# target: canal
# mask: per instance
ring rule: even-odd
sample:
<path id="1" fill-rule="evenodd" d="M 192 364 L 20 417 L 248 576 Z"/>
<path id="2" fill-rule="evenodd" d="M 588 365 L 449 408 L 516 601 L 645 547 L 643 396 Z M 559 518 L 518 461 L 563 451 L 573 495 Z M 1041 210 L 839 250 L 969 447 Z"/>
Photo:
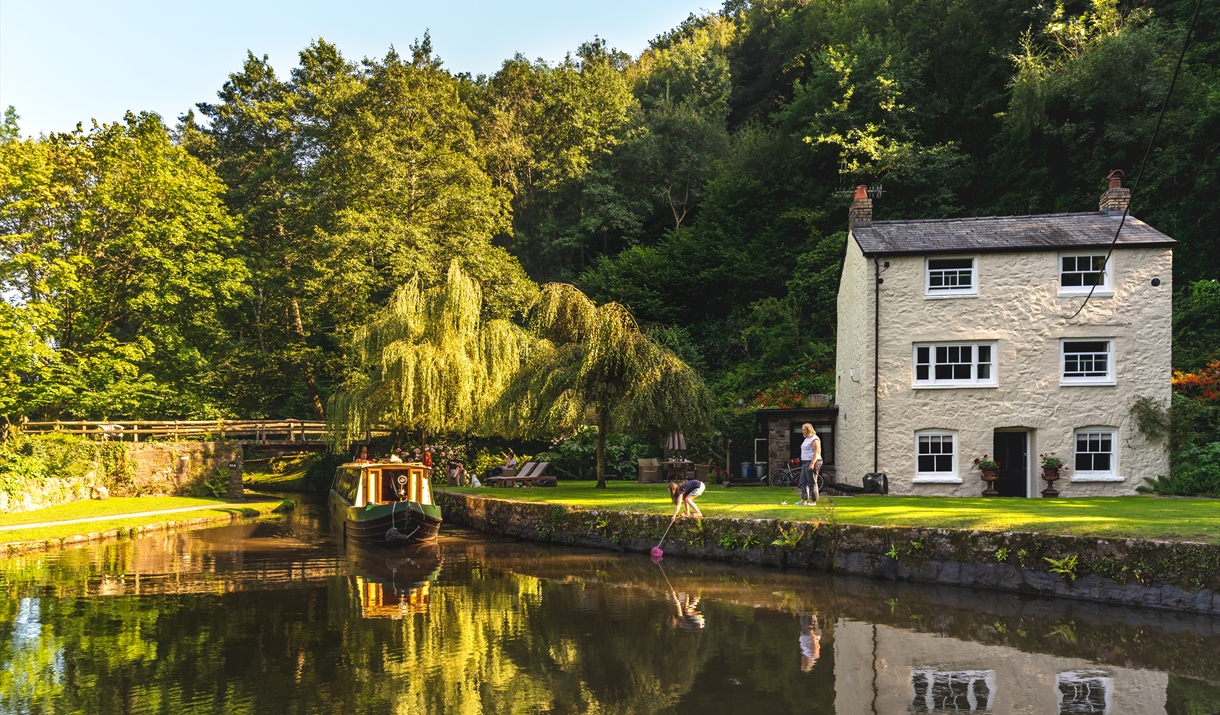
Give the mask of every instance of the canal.
<path id="1" fill-rule="evenodd" d="M 354 550 L 330 538 L 324 505 L 306 502 L 290 517 L 0 560 L 0 713 L 694 713 L 834 713 L 838 715 L 947 712 L 1211 715 L 1220 711 L 1220 619 L 955 588 L 879 582 L 853 577 L 670 559 L 658 566 L 644 556 L 515 542 L 446 526 L 437 546 L 404 552 Z"/>

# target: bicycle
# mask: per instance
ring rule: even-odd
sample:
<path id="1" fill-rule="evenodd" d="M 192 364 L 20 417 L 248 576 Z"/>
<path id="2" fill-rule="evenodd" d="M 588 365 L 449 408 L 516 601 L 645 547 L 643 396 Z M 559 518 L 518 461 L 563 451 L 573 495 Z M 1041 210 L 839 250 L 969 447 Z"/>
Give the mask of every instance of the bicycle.
<path id="1" fill-rule="evenodd" d="M 799 485 L 799 478 L 801 469 L 799 459 L 791 459 L 787 467 L 778 471 L 774 474 L 768 477 L 768 482 L 769 486 L 795 487 Z M 816 478 L 818 491 L 824 489 L 824 477 L 819 473 Z"/>

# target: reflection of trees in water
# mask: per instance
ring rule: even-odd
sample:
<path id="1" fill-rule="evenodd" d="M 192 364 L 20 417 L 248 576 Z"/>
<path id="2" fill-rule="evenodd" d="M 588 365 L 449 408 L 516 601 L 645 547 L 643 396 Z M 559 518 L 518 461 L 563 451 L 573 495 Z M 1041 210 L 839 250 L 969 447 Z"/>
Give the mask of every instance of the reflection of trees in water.
<path id="1" fill-rule="evenodd" d="M 387 588 L 405 591 L 436 568 L 426 559 L 387 562 L 383 551 L 368 563 L 267 541 L 254 531 L 242 537 L 249 550 L 232 553 L 225 542 L 209 546 L 158 540 L 0 561 L 0 711 L 22 711 L 14 702 L 56 702 L 54 710 L 102 713 L 146 710 L 164 712 L 514 712 L 699 713 L 830 710 L 834 699 L 834 619 L 849 618 L 1038 652 L 1156 666 L 1186 663 L 1205 677 L 1199 682 L 1170 679 L 1194 699 L 1217 698 L 1213 674 L 1216 636 L 1193 627 L 1191 617 L 1121 610 L 1122 618 L 1106 618 L 1107 609 L 1076 603 L 982 599 L 966 590 L 909 587 L 799 573 L 677 561 L 665 568 L 671 583 L 645 558 L 481 540 L 441 544 L 446 562 L 430 586 L 427 610 L 395 618 L 365 618 L 353 568 Z M 822 614 L 820 660 L 808 673 L 801 672 L 800 617 L 816 609 Z M 672 629 L 673 594 L 698 601 L 704 629 Z M 1068 616 L 1074 624 L 1075 642 L 1050 634 Z M 153 595 L 133 596 L 133 570 Z M 127 584 L 103 594 L 98 579 Z M 306 581 L 278 581 L 281 568 Z"/>
<path id="2" fill-rule="evenodd" d="M 443 586 L 433 590 L 429 616 L 402 621 L 403 659 L 390 665 L 398 688 L 393 698 L 397 712 L 574 712 L 647 713 L 671 706 L 686 692 L 712 651 L 711 642 L 697 634 L 674 632 L 664 627 L 669 615 L 668 604 L 656 599 L 620 603 L 631 596 L 606 584 L 552 583 L 521 575 L 485 575 L 473 572 L 470 581 L 461 586 Z"/>

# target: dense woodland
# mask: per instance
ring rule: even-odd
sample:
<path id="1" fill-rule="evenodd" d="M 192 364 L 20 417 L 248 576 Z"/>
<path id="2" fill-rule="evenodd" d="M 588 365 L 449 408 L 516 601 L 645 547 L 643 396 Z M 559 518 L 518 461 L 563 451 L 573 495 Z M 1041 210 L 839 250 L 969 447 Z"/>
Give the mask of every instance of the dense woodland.
<path id="1" fill-rule="evenodd" d="M 729 0 L 720 12 L 691 16 L 633 57 L 594 37 L 556 64 L 515 55 L 490 77 L 446 69 L 426 36 L 404 49 L 357 61 L 321 38 L 301 51 L 297 67 L 274 69 L 255 47 L 214 98 L 171 122 L 147 112 L 50 136 L 22 137 L 17 109 L 6 112 L 0 143 L 0 415 L 73 418 L 322 416 L 331 395 L 360 369 L 352 338 L 413 278 L 421 291 L 441 285 L 452 261 L 482 285 L 482 317 L 520 323 L 544 282 L 571 282 L 599 303 L 619 301 L 651 336 L 699 371 L 722 407 L 787 405 L 807 392 L 832 392 L 837 278 L 846 236 L 847 189 L 859 182 L 884 186 L 875 218 L 918 218 L 1094 210 L 1110 170 L 1124 169 L 1130 187 L 1167 90 L 1195 3 L 1185 0 L 1044 4 L 1027 0 Z M 1220 200 L 1220 6 L 1205 2 L 1146 169 L 1135 188 L 1132 213 L 1175 238 L 1175 367 L 1191 409 L 1176 413 L 1178 451 L 1211 452 L 1220 471 L 1216 390 L 1191 383 L 1219 384 L 1220 310 Z"/>

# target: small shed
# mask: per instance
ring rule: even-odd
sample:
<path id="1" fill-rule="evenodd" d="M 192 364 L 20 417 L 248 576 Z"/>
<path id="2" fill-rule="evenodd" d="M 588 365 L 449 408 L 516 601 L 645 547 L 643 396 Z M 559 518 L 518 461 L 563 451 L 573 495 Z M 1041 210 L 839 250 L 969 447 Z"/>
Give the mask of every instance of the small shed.
<path id="1" fill-rule="evenodd" d="M 815 408 L 763 409 L 756 410 L 756 435 L 753 461 L 767 463 L 768 475 L 785 467 L 788 460 L 800 457 L 800 447 L 803 440 L 801 426 L 807 422 L 812 424 L 822 442 L 823 474 L 829 482 L 835 474 L 835 430 L 839 408 L 835 406 Z"/>

